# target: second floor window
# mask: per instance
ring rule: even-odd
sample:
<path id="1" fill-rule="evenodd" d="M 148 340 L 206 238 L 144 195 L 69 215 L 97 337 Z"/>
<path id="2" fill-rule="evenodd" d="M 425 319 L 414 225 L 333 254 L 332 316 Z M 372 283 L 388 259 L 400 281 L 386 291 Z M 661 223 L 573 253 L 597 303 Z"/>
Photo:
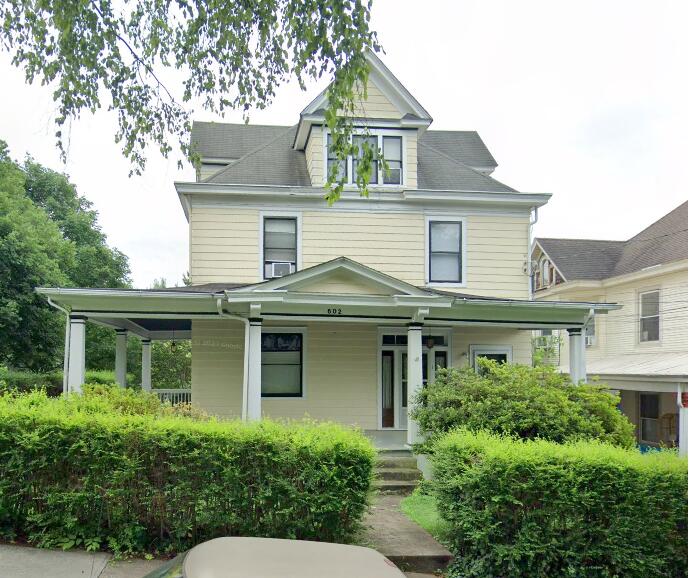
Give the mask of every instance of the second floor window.
<path id="1" fill-rule="evenodd" d="M 640 294 L 639 299 L 640 312 L 639 319 L 639 342 L 654 342 L 660 340 L 660 290 L 644 292 Z"/>
<path id="2" fill-rule="evenodd" d="M 265 279 L 279 277 L 296 272 L 297 260 L 297 218 L 280 217 L 266 217 L 263 222 L 263 267 Z"/>
<path id="3" fill-rule="evenodd" d="M 436 283 L 462 283 L 462 223 L 458 221 L 433 221 L 429 221 L 429 262 L 428 281 Z"/>
<path id="4" fill-rule="evenodd" d="M 403 146 L 403 137 L 399 136 L 383 134 L 376 129 L 368 134 L 353 134 L 352 143 L 357 146 L 359 152 L 354 157 L 350 156 L 348 161 L 340 161 L 332 149 L 332 136 L 327 134 L 327 176 L 335 169 L 338 181 L 344 177 L 347 183 L 354 184 L 357 180 L 357 167 L 359 160 L 363 155 L 364 147 L 370 147 L 374 153 L 369 181 L 370 184 L 385 185 L 402 185 L 404 181 Z M 377 159 L 380 150 L 390 170 L 387 172 Z"/>

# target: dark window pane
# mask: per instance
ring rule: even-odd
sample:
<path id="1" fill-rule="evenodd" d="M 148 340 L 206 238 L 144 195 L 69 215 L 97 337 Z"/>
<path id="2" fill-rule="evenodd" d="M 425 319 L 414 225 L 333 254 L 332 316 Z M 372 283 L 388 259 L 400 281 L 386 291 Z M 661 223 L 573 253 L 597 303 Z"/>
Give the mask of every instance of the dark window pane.
<path id="1" fill-rule="evenodd" d="M 371 171 L 368 183 L 374 184 L 378 182 L 378 162 L 377 158 L 378 144 L 378 137 L 374 136 L 363 136 L 355 135 L 353 138 L 353 144 L 358 147 L 358 153 L 353 159 L 352 172 L 353 170 L 352 179 L 356 183 L 357 168 L 358 162 L 363 156 L 363 146 L 370 147 L 373 152 L 373 160 L 371 164 Z"/>
<path id="2" fill-rule="evenodd" d="M 650 292 L 641 294 L 641 316 L 644 317 L 659 315 L 659 291 Z"/>
<path id="3" fill-rule="evenodd" d="M 263 396 L 277 396 L 300 397 L 302 393 L 302 341 L 303 335 L 299 333 L 263 333 L 261 340 L 261 392 Z"/>
<path id="4" fill-rule="evenodd" d="M 649 317 L 647 318 L 642 318 L 640 324 L 640 342 L 659 341 L 659 329 L 660 317 Z"/>
<path id="5" fill-rule="evenodd" d="M 338 181 L 346 178 L 347 172 L 347 160 L 339 160 L 336 155 L 331 149 L 332 143 L 332 136 L 329 134 L 327 138 L 327 144 L 328 174 L 330 174 L 333 166 L 337 166 L 336 167 L 337 172 L 336 177 Z"/>
<path id="6" fill-rule="evenodd" d="M 640 397 L 640 417 L 656 419 L 659 417 L 659 395 L 652 395 L 642 394 Z"/>

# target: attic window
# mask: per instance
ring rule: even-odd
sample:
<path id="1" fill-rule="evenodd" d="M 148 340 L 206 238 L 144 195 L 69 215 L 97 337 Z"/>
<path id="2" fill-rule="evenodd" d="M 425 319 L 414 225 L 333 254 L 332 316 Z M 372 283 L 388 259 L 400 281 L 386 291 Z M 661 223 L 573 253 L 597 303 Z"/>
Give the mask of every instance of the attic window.
<path id="1" fill-rule="evenodd" d="M 326 176 L 330 174 L 334 165 L 338 165 L 336 176 L 338 180 L 344 177 L 347 183 L 355 184 L 357 180 L 357 168 L 358 162 L 362 155 L 364 146 L 370 147 L 374 152 L 374 157 L 378 156 L 378 151 L 382 151 L 384 159 L 387 163 L 389 168 L 388 174 L 375 157 L 372 163 L 369 184 L 382 185 L 402 185 L 405 180 L 403 158 L 403 136 L 396 131 L 385 129 L 370 129 L 367 134 L 356 134 L 352 135 L 352 142 L 359 148 L 359 153 L 355 156 L 349 156 L 348 161 L 340 161 L 332 150 L 332 137 L 328 133 L 326 144 L 327 150 L 326 154 L 327 164 Z"/>

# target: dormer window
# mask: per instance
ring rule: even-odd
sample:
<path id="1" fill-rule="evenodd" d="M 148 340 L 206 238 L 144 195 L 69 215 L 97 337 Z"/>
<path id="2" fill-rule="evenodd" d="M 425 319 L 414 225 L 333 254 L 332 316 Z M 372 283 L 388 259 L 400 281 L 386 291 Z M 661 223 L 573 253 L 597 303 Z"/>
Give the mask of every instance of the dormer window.
<path id="1" fill-rule="evenodd" d="M 333 169 L 333 165 L 338 165 L 337 176 L 338 181 L 344 176 L 347 184 L 355 184 L 357 180 L 357 168 L 359 160 L 363 155 L 364 147 L 370 147 L 374 152 L 369 184 L 380 185 L 403 185 L 405 178 L 405 170 L 403 162 L 403 140 L 402 131 L 395 131 L 387 129 L 370 129 L 367 134 L 353 134 L 352 143 L 357 146 L 359 152 L 354 156 L 350 156 L 348 162 L 339 160 L 336 155 L 331 149 L 332 145 L 332 137 L 328 133 L 326 143 L 327 151 L 326 155 L 327 163 L 326 177 Z M 383 152 L 383 159 L 387 162 L 389 170 L 387 175 L 385 169 L 377 159 L 379 150 Z"/>

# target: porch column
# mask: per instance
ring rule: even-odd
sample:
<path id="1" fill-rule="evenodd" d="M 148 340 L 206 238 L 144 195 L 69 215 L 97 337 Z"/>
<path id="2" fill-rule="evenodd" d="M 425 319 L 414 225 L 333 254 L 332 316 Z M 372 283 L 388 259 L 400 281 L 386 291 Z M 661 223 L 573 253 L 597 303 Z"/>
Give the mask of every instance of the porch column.
<path id="1" fill-rule="evenodd" d="M 142 361 L 141 365 L 142 367 L 141 386 L 143 391 L 151 391 L 151 339 L 142 339 Z"/>
<path id="2" fill-rule="evenodd" d="M 127 330 L 123 329 L 116 329 L 116 340 L 115 363 L 115 375 L 116 381 L 122 388 L 126 388 L 127 372 Z"/>
<path id="3" fill-rule="evenodd" d="M 570 376 L 572 383 L 576 384 L 581 381 L 585 381 L 587 376 L 586 371 L 585 346 L 585 329 L 581 328 L 568 329 L 570 354 Z"/>
<path id="4" fill-rule="evenodd" d="M 261 419 L 262 414 L 261 401 L 261 352 L 262 320 L 259 318 L 251 318 L 249 321 L 249 349 L 247 357 L 248 365 L 247 372 L 248 380 L 247 403 L 247 412 L 246 419 L 252 421 Z"/>
<path id="5" fill-rule="evenodd" d="M 682 384 L 678 384 L 677 398 L 677 402 L 679 413 L 679 430 L 678 434 L 679 444 L 679 454 L 684 457 L 688 452 L 688 394 L 687 387 Z"/>
<path id="6" fill-rule="evenodd" d="M 67 346 L 69 350 L 67 355 L 68 359 L 67 388 L 68 393 L 81 393 L 85 378 L 85 331 L 86 317 L 75 315 L 70 315 L 69 328 L 69 340 Z"/>
<path id="7" fill-rule="evenodd" d="M 407 407 L 408 411 L 407 422 L 407 443 L 411 445 L 421 441 L 419 433 L 418 425 L 412 418 L 410 414 L 415 397 L 420 391 L 423 385 L 422 362 L 422 323 L 413 322 L 408 325 L 408 346 Z"/>

